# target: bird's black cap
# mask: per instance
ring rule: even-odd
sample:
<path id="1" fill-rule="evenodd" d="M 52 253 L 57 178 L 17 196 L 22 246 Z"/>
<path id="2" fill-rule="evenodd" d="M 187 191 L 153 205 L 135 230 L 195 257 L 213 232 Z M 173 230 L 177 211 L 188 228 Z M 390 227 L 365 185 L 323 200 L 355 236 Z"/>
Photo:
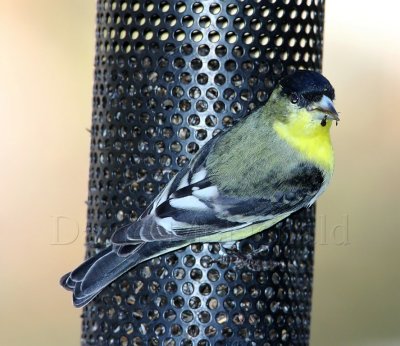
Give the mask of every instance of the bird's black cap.
<path id="1" fill-rule="evenodd" d="M 289 95 L 295 93 L 301 95 L 305 98 L 310 100 L 313 95 L 318 96 L 326 95 L 328 97 L 332 100 L 334 100 L 335 94 L 334 89 L 328 80 L 318 72 L 305 70 L 298 70 L 292 74 L 282 78 L 279 82 L 282 88 L 282 93 Z"/>

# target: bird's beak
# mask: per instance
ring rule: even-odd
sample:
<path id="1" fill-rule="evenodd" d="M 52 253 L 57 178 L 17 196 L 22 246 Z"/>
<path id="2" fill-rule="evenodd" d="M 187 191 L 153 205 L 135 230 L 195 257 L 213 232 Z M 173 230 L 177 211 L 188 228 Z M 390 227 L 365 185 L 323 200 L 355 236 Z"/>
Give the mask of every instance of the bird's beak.
<path id="1" fill-rule="evenodd" d="M 323 96 L 319 102 L 316 102 L 311 105 L 311 109 L 310 110 L 318 111 L 324 114 L 320 114 L 326 119 L 329 119 L 337 121 L 339 121 L 339 115 L 334 107 L 333 102 L 330 98 L 324 95 Z"/>

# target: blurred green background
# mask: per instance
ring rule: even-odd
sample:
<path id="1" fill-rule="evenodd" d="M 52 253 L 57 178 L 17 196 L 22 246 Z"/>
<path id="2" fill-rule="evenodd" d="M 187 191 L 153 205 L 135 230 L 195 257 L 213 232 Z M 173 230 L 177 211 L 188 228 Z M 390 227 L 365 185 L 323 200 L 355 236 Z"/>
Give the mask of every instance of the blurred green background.
<path id="1" fill-rule="evenodd" d="M 80 336 L 80 311 L 71 307 L 71 296 L 58 286 L 59 276 L 83 259 L 88 169 L 91 94 L 94 56 L 95 1 L 62 1 L 40 0 L 10 1 L 0 0 L 0 103 L 1 107 L 0 162 L 0 228 L 1 232 L 0 263 L 0 344 L 8 346 L 31 345 L 78 345 Z M 399 111 L 400 89 L 399 1 L 363 1 L 331 0 L 326 5 L 324 72 L 337 90 L 337 109 L 341 112 L 342 122 L 332 130 L 337 157 L 336 172 L 330 188 L 318 203 L 318 217 L 311 345 L 400 345 L 400 183 L 400 122 Z"/>

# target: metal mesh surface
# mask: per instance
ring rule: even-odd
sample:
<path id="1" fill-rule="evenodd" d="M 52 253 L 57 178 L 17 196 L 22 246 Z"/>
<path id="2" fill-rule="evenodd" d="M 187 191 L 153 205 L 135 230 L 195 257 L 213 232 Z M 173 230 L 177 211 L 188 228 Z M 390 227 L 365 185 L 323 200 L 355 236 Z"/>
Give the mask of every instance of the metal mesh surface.
<path id="1" fill-rule="evenodd" d="M 265 103 L 274 84 L 282 76 L 298 68 L 320 70 L 324 5 L 323 1 L 288 0 L 152 1 L 98 0 L 97 11 L 96 49 L 87 234 L 87 256 L 105 247 L 112 233 L 123 224 L 134 222 L 147 205 L 177 171 L 188 162 L 204 143 L 219 131 L 232 125 L 236 119 Z M 314 208 L 301 211 L 274 227 L 241 242 L 240 249 L 244 256 L 262 245 L 266 250 L 247 261 L 235 261 L 235 256 L 221 258 L 218 244 L 196 244 L 141 264 L 114 282 L 83 310 L 82 345 L 304 345 L 309 341 L 314 236 Z"/>

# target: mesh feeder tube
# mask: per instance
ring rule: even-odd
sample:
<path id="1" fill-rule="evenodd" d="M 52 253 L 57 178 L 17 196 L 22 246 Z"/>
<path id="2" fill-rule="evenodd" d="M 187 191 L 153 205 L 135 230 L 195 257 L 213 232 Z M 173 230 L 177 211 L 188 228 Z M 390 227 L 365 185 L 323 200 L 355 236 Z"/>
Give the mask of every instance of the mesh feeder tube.
<path id="1" fill-rule="evenodd" d="M 95 74 L 93 105 L 87 235 L 87 257 L 108 245 L 111 234 L 122 225 L 135 221 L 144 209 L 177 171 L 188 162 L 204 143 L 218 132 L 232 125 L 235 120 L 264 104 L 277 80 L 296 69 L 321 70 L 324 1 L 274 1 L 268 0 L 222 1 L 98 0 L 97 7 Z M 307 345 L 309 341 L 314 242 L 315 210 L 311 208 L 298 212 L 278 225 L 239 243 L 239 251 L 245 255 L 261 247 L 265 249 L 253 258 L 260 266 L 256 269 L 221 260 L 220 244 L 195 244 L 140 264 L 111 284 L 83 310 L 82 345 Z"/>

